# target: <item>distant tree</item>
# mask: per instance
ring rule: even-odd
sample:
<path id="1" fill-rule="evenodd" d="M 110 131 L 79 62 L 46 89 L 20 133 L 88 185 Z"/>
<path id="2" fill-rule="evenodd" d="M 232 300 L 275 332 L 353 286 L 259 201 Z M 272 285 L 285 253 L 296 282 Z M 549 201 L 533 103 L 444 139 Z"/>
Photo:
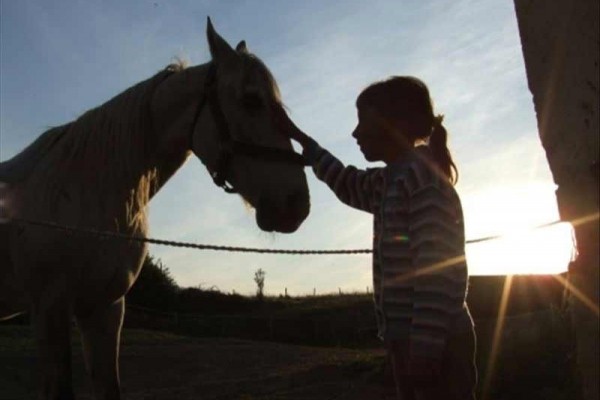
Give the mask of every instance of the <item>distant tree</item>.
<path id="1" fill-rule="evenodd" d="M 254 276 L 254 280 L 257 285 L 257 298 L 261 301 L 264 297 L 264 284 L 265 280 L 266 272 L 260 268 L 255 272 Z"/>
<path id="2" fill-rule="evenodd" d="M 127 295 L 127 301 L 132 304 L 160 310 L 171 311 L 176 308 L 177 299 L 177 295 L 180 289 L 171 274 L 168 268 L 164 265 L 160 259 L 155 259 L 149 254 L 144 261 L 142 270 L 133 287 Z"/>

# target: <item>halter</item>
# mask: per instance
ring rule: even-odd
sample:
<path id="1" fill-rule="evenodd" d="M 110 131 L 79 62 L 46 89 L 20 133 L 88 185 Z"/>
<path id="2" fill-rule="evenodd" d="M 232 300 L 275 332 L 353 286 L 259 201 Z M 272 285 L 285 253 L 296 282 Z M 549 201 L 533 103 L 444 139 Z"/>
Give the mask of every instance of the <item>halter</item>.
<path id="1" fill-rule="evenodd" d="M 217 132 L 220 139 L 220 147 L 215 169 L 206 166 L 215 184 L 223 189 L 228 193 L 237 193 L 236 189 L 227 182 L 225 175 L 229 169 L 234 156 L 245 156 L 262 160 L 297 165 L 305 166 L 309 165 L 303 156 L 291 150 L 258 145 L 238 140 L 231 136 L 228 123 L 222 110 L 219 101 L 217 88 L 216 71 L 216 66 L 213 61 L 209 66 L 204 86 L 206 94 L 199 103 L 192 125 L 191 137 L 192 149 L 194 133 L 198 120 L 205 105 L 207 102 L 217 127 Z"/>

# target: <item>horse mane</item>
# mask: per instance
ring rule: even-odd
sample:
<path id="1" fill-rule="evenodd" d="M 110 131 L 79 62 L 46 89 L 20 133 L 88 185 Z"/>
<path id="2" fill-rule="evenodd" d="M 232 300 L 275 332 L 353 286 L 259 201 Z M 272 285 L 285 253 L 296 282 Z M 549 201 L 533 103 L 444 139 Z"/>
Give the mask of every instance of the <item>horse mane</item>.
<path id="1" fill-rule="evenodd" d="M 132 223 L 142 222 L 144 206 L 148 201 L 157 179 L 156 167 L 148 164 L 147 155 L 155 139 L 151 107 L 153 95 L 158 85 L 171 75 L 186 69 L 185 63 L 177 60 L 151 77 L 134 85 L 101 105 L 89 110 L 73 121 L 61 126 L 52 128 L 42 134 L 36 141 L 10 160 L 0 164 L 0 182 L 15 183 L 29 179 L 35 175 L 38 182 L 44 182 L 57 190 L 64 184 L 86 187 L 94 186 L 99 193 L 113 193 L 115 189 L 126 192 L 130 198 L 127 203 L 127 218 Z M 54 191 L 46 194 L 51 196 Z"/>
<path id="2" fill-rule="evenodd" d="M 20 152 L 10 159 L 0 163 L 0 181 L 12 184 L 25 180 L 44 157 L 57 148 L 57 144 L 64 138 L 70 143 L 63 145 L 62 155 L 72 159 L 78 157 L 98 157 L 107 162 L 118 159 L 120 145 L 127 141 L 132 141 L 131 136 L 137 136 L 137 140 L 142 139 L 139 134 L 151 129 L 150 104 L 154 90 L 168 75 L 184 70 L 187 66 L 185 62 L 177 58 L 174 63 L 167 66 L 152 77 L 133 86 L 102 105 L 87 111 L 77 119 L 61 126 L 53 127 L 44 132 L 33 142 Z M 133 135 L 124 134 L 128 130 L 132 130 Z"/>
<path id="3" fill-rule="evenodd" d="M 139 166 L 134 163 L 141 161 L 140 157 L 144 156 L 153 138 L 154 127 L 152 122 L 151 103 L 155 89 L 169 76 L 184 69 L 183 65 L 179 63 L 170 65 L 156 74 L 152 77 L 129 88 L 105 103 L 86 112 L 70 124 L 62 151 L 61 158 L 68 160 L 88 161 L 92 160 L 103 167 L 113 166 L 123 173 L 129 171 L 136 173 Z"/>
<path id="4" fill-rule="evenodd" d="M 5 183 L 12 184 L 19 182 L 27 178 L 43 156 L 49 152 L 59 141 L 63 136 L 67 130 L 68 124 L 50 129 L 42 134 L 32 143 L 19 153 L 10 159 L 0 163 L 0 181 Z"/>

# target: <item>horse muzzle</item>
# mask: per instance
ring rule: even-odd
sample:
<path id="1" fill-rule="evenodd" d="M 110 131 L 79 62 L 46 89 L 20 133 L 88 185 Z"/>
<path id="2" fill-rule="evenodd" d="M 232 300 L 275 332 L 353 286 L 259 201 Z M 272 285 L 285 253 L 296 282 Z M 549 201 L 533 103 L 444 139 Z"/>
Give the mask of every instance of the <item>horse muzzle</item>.
<path id="1" fill-rule="evenodd" d="M 287 196 L 281 202 L 277 202 L 263 198 L 260 199 L 256 208 L 256 222 L 260 229 L 267 232 L 292 233 L 296 231 L 309 214 L 310 208 L 310 203 L 308 193 L 298 192 Z"/>

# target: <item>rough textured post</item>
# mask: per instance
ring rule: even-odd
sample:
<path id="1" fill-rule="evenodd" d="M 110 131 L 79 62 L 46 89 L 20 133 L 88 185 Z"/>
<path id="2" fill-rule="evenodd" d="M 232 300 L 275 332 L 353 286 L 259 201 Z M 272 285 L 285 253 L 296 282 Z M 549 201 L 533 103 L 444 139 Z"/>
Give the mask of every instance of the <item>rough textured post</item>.
<path id="1" fill-rule="evenodd" d="M 599 0 L 514 0 L 529 85 L 534 101 L 540 136 L 555 182 L 558 186 L 556 193 L 561 219 L 574 222 L 576 238 L 578 243 L 579 258 L 569 266 L 569 282 L 591 301 L 586 305 L 578 296 L 571 295 L 570 302 L 576 337 L 577 360 L 582 380 L 582 389 L 586 400 L 597 400 L 599 379 L 599 321 L 597 313 L 599 289 L 599 223 L 598 219 L 599 185 L 599 66 Z"/>

